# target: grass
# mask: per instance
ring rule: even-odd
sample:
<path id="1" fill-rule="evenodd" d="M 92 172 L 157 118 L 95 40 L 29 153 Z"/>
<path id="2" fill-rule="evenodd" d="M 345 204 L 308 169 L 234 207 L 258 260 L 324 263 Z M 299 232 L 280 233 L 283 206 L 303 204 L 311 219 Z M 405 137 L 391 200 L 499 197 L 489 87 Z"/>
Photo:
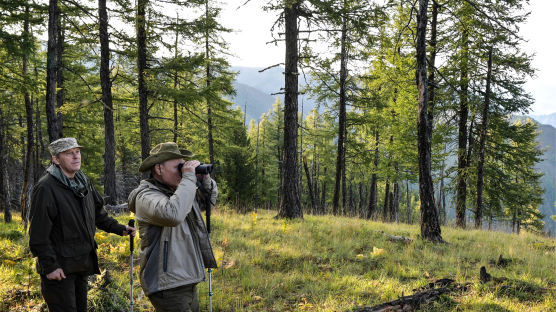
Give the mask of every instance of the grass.
<path id="1" fill-rule="evenodd" d="M 274 219 L 275 211 L 260 211 L 256 214 L 239 214 L 222 208 L 212 214 L 212 241 L 219 263 L 219 269 L 213 273 L 213 311 L 348 311 L 361 306 L 372 306 L 412 294 L 413 290 L 439 278 L 453 278 L 457 283 L 469 285 L 466 291 L 450 294 L 433 303 L 421 307 L 421 311 L 556 311 L 556 244 L 554 240 L 526 233 L 519 235 L 496 232 L 443 228 L 442 236 L 449 244 L 434 244 L 418 239 L 419 229 L 418 225 L 390 224 L 341 217 L 305 215 L 304 220 L 287 221 Z M 22 227 L 17 219 L 12 224 L 0 224 L 0 311 L 38 311 L 44 308 L 39 286 L 39 278 L 34 269 L 27 246 L 27 236 L 22 235 Z M 89 306 L 96 311 L 126 311 L 129 306 L 129 240 L 115 235 L 97 234 L 101 267 L 109 272 L 113 282 L 106 285 L 102 277 L 90 279 Z M 135 311 L 152 311 L 152 307 L 141 291 L 138 277 L 139 267 L 134 267 Z M 208 310 L 208 284 L 202 282 L 199 286 L 200 300 L 203 311 Z M 479 269 L 483 265 L 492 276 L 504 280 L 479 283 Z M 410 237 L 414 240 L 409 244 L 387 240 L 386 234 Z M 500 254 L 511 261 L 506 267 L 499 267 L 494 264 Z M 118 217 L 121 223 L 127 223 L 129 216 Z M 140 255 L 136 249 L 135 259 Z"/>

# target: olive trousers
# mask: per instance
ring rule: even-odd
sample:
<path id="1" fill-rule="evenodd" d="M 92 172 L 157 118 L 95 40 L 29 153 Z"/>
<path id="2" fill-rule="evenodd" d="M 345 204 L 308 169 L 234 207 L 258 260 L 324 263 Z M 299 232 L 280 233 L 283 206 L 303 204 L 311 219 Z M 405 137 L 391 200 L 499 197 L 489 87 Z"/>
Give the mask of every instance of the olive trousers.
<path id="1" fill-rule="evenodd" d="M 149 296 L 149 299 L 157 312 L 198 312 L 200 311 L 198 294 L 196 284 L 191 284 L 157 292 Z"/>

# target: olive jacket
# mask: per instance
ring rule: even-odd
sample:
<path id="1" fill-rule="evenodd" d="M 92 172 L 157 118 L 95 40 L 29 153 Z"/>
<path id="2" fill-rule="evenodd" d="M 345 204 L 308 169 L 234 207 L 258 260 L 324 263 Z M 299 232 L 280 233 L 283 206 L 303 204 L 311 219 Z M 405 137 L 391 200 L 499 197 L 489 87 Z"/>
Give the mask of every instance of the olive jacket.
<path id="1" fill-rule="evenodd" d="M 128 199 L 130 210 L 136 214 L 137 224 L 141 240 L 140 269 L 140 277 L 142 288 L 146 295 L 150 295 L 156 292 L 181 286 L 198 283 L 205 280 L 205 268 L 216 268 L 216 262 L 209 239 L 209 235 L 205 226 L 201 212 L 201 204 L 197 195 L 197 181 L 194 173 L 184 173 L 181 181 L 174 193 L 153 179 L 142 180 L 139 186 L 131 192 Z M 205 179 L 207 187 L 210 187 L 210 199 L 213 204 L 217 195 L 217 185 L 212 179 Z"/>
<path id="2" fill-rule="evenodd" d="M 121 236 L 126 228 L 108 215 L 103 205 L 103 200 L 88 178 L 85 179 L 85 190 L 81 193 L 76 193 L 50 173 L 46 173 L 33 188 L 31 199 L 29 239 L 30 250 L 37 259 L 37 270 L 39 274 L 48 274 L 61 267 L 65 274 L 72 273 L 79 273 L 92 274 L 99 273 L 98 260 L 96 252 L 97 245 L 94 239 L 97 227 L 107 232 L 114 233 Z"/>

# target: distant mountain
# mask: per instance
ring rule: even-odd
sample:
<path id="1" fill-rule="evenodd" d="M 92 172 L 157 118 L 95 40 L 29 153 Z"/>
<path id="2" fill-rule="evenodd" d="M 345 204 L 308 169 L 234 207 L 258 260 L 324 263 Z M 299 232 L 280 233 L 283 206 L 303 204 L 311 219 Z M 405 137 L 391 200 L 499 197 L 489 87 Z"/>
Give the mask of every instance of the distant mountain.
<path id="1" fill-rule="evenodd" d="M 544 173 L 543 177 L 541 179 L 541 184 L 545 192 L 544 197 L 544 201 L 539 210 L 545 216 L 543 220 L 545 221 L 545 231 L 550 232 L 552 237 L 556 237 L 556 222 L 551 217 L 552 215 L 556 215 L 556 209 L 555 205 L 556 201 L 556 129 L 553 125 L 545 124 L 539 120 L 550 121 L 550 118 L 556 118 L 556 114 L 548 115 L 537 116 L 539 119 L 532 118 L 532 116 L 516 116 L 511 119 L 516 120 L 523 120 L 527 118 L 531 118 L 537 123 L 539 134 L 537 140 L 540 148 L 545 150 L 542 160 L 536 167 L 537 171 Z"/>
<path id="2" fill-rule="evenodd" d="M 550 231 L 552 236 L 556 236 L 556 222 L 551 219 L 551 215 L 556 215 L 556 209 L 555 205 L 556 201 L 556 128 L 551 125 L 538 124 L 540 133 L 538 137 L 539 146 L 546 150 L 544 154 L 543 161 L 538 164 L 537 169 L 545 175 L 541 178 L 542 186 L 545 190 L 544 202 L 540 208 L 541 213 L 545 216 L 545 230 Z"/>
<path id="3" fill-rule="evenodd" d="M 284 99 L 283 93 L 284 79 L 283 73 L 284 69 L 281 67 L 275 67 L 259 72 L 263 68 L 245 67 L 233 67 L 232 70 L 238 72 L 234 85 L 236 91 L 236 95 L 230 99 L 234 104 L 238 106 L 243 110 L 247 110 L 246 116 L 248 121 L 252 119 L 260 120 L 261 115 L 270 111 L 277 98 L 283 103 Z M 301 112 L 302 104 L 304 116 L 315 107 L 315 102 L 306 95 L 300 95 L 298 102 L 298 107 Z M 300 88 L 304 86 L 304 81 L 300 79 Z"/>
<path id="4" fill-rule="evenodd" d="M 551 126 L 556 128 L 556 113 L 551 113 L 553 114 L 541 115 L 531 115 L 530 117 L 535 120 L 539 122 L 541 124 L 551 125 Z"/>
<path id="5" fill-rule="evenodd" d="M 269 111 L 276 100 L 276 96 L 271 96 L 271 95 L 251 86 L 235 81 L 234 86 L 236 92 L 236 96 L 232 100 L 235 104 L 240 107 L 242 111 L 246 112 L 247 120 L 248 121 L 252 119 L 259 120 L 262 114 Z"/>

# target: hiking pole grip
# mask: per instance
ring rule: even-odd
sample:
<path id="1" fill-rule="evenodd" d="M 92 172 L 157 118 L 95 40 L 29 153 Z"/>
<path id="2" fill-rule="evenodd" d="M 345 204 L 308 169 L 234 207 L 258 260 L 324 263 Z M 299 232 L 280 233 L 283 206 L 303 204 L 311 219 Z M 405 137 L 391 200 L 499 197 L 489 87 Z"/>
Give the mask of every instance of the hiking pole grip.
<path id="1" fill-rule="evenodd" d="M 134 250 L 134 237 L 133 237 L 130 232 L 130 250 L 132 254 Z M 130 219 L 128 223 L 129 226 L 131 227 L 135 227 L 135 221 L 134 219 Z"/>

